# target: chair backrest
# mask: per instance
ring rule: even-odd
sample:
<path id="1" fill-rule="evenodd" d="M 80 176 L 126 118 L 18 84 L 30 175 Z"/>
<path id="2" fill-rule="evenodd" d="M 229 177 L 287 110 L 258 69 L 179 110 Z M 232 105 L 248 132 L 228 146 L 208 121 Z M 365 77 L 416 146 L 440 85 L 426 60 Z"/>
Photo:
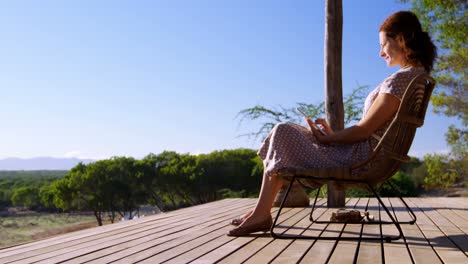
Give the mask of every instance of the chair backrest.
<path id="1" fill-rule="evenodd" d="M 423 125 L 430 98 L 436 82 L 427 74 L 419 74 L 409 83 L 403 96 L 398 110 L 395 116 L 385 132 L 374 149 L 374 157 L 367 172 L 363 176 L 369 179 L 373 182 L 381 182 L 386 180 L 394 174 L 399 169 L 402 162 L 408 162 L 410 159 L 407 154 L 411 146 L 417 128 Z"/>

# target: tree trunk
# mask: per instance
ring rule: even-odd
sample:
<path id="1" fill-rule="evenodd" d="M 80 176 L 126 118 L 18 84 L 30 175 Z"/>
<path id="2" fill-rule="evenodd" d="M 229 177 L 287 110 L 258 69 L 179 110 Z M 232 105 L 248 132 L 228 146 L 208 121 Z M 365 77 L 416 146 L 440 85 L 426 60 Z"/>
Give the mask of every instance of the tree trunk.
<path id="1" fill-rule="evenodd" d="M 342 0 L 326 0 L 325 43 L 325 78 L 326 100 L 326 108 L 327 120 L 334 131 L 338 131 L 344 129 L 344 111 L 342 93 L 342 27 L 343 21 Z M 332 185 L 328 183 L 328 199 L 327 201 L 328 207 L 343 207 L 345 203 L 345 198 L 344 191 L 339 191 Z"/>
<path id="2" fill-rule="evenodd" d="M 102 222 L 101 213 L 100 211 L 94 210 L 94 214 L 99 226 L 102 226 Z"/>

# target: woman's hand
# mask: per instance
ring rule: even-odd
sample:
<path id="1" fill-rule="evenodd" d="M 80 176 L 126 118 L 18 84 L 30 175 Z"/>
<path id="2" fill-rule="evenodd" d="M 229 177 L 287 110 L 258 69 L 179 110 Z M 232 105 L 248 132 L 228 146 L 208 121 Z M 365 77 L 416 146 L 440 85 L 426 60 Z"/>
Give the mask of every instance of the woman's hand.
<path id="1" fill-rule="evenodd" d="M 331 138 L 328 136 L 334 133 L 333 131 L 328 124 L 324 119 L 317 119 L 315 124 L 310 118 L 305 118 L 305 119 L 309 126 L 313 134 L 317 139 L 320 143 L 329 143 L 330 141 L 329 139 Z M 319 127 L 318 129 L 318 124 L 322 126 L 322 132 Z"/>
<path id="2" fill-rule="evenodd" d="M 334 134 L 334 132 L 325 119 L 321 118 L 315 120 L 315 123 L 322 126 L 324 132 L 328 135 Z"/>

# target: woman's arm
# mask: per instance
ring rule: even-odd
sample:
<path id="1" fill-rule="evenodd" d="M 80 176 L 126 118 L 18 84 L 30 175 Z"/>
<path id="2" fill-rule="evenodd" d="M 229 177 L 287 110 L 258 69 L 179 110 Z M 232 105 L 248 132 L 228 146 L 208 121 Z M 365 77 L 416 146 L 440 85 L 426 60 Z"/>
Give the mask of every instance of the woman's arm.
<path id="1" fill-rule="evenodd" d="M 379 128 L 392 118 L 398 109 L 400 102 L 398 98 L 390 94 L 379 94 L 370 108 L 364 119 L 361 119 L 359 123 L 355 125 L 340 131 L 327 135 L 323 135 L 311 125 L 312 121 L 309 119 L 307 120 L 312 131 L 320 143 L 353 143 L 367 139 Z"/>

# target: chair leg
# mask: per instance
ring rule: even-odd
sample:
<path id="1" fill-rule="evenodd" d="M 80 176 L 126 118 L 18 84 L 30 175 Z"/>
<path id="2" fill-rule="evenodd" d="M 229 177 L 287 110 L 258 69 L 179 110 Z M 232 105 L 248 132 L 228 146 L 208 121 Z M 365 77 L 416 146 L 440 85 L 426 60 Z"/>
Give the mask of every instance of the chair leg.
<path id="1" fill-rule="evenodd" d="M 391 187 L 398 195 L 399 199 L 402 201 L 406 208 L 409 213 L 410 213 L 412 220 L 410 221 L 399 222 L 399 224 L 409 224 L 413 225 L 416 221 L 417 220 L 416 216 L 412 210 L 404 200 L 402 196 L 401 197 L 401 192 L 398 190 L 397 189 L 391 181 L 388 181 L 388 182 Z"/>
<path id="2" fill-rule="evenodd" d="M 367 185 L 374 195 L 378 200 L 380 204 L 384 209 L 390 218 L 392 222 L 396 227 L 399 233 L 398 236 L 388 236 L 382 237 L 382 241 L 384 238 L 386 242 L 391 242 L 392 240 L 396 240 L 400 239 L 403 235 L 403 233 L 399 223 L 396 220 L 385 205 L 382 201 L 380 197 L 374 189 L 370 184 L 367 184 Z"/>
<path id="3" fill-rule="evenodd" d="M 319 187 L 318 187 L 317 191 L 313 204 L 310 214 L 309 218 L 311 222 L 315 223 L 316 222 L 313 217 L 313 214 L 315 207 L 318 197 L 319 194 L 322 187 L 322 185 Z"/>
<path id="4" fill-rule="evenodd" d="M 412 210 L 407 204 L 401 196 L 400 193 L 393 184 L 389 181 L 387 181 L 391 187 L 399 196 L 398 196 L 405 206 L 407 210 L 410 214 L 412 219 L 411 221 L 398 221 L 399 224 L 409 224 L 413 225 L 416 221 L 416 216 Z M 313 214 L 318 195 L 321 187 L 319 187 L 317 194 L 315 198 L 311 212 L 309 218 L 311 222 L 320 224 L 341 223 L 347 223 L 349 222 L 343 221 L 332 221 L 316 220 L 313 218 Z M 393 224 L 393 222 L 383 221 L 373 221 L 375 222 L 365 223 L 368 224 Z M 376 193 L 384 186 L 382 185 L 381 184 L 377 190 L 373 189 L 372 189 L 367 190 L 372 193 Z"/>
<path id="5" fill-rule="evenodd" d="M 296 178 L 294 175 L 292 180 L 291 180 L 286 192 L 281 203 L 275 218 L 272 225 L 270 229 L 271 236 L 274 238 L 287 238 L 274 232 L 274 229 L 278 220 L 280 216 L 288 195 L 291 189 Z"/>
<path id="6" fill-rule="evenodd" d="M 326 237 L 316 236 L 294 235 L 288 235 L 283 233 L 279 234 L 274 232 L 276 226 L 282 210 L 284 206 L 285 202 L 293 184 L 296 179 L 294 176 L 289 185 L 285 195 L 282 201 L 272 225 L 270 229 L 271 237 L 279 239 L 303 239 L 326 240 L 366 240 L 381 241 L 384 239 L 388 242 L 402 238 L 402 232 L 400 227 L 378 196 L 373 189 L 371 189 L 374 193 L 381 204 L 389 215 L 393 222 L 388 222 L 395 224 L 399 232 L 399 236 L 374 237 L 367 237 L 365 238 L 353 236 L 341 236 L 342 232 L 340 232 L 340 237 Z M 373 223 L 358 223 L 361 224 L 375 224 Z M 315 200 L 313 207 L 315 207 Z M 337 223 L 335 222 L 329 222 L 332 223 Z"/>

